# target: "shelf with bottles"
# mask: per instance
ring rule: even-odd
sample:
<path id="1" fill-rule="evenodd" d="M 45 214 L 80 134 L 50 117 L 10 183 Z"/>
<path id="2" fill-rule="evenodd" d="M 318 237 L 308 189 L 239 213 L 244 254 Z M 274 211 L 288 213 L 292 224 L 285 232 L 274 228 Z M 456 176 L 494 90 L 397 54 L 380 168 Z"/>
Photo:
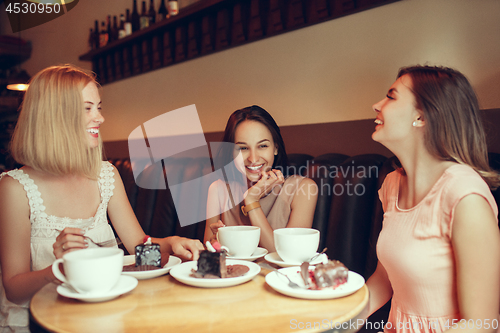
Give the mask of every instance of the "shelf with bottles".
<path id="1" fill-rule="evenodd" d="M 107 20 L 108 24 L 101 29 L 105 40 L 108 33 L 108 41 L 100 46 L 80 56 L 80 60 L 91 61 L 93 70 L 97 75 L 100 83 L 105 84 L 205 55 L 283 33 L 401 0 L 201 0 L 179 10 L 177 14 L 158 18 L 159 8 L 150 5 L 156 2 L 170 6 L 172 1 L 162 0 L 149 0 L 149 11 L 144 0 L 140 12 L 137 0 L 133 0 L 132 12 L 127 11 L 127 17 L 120 20 L 120 24 L 111 23 L 111 16 Z M 147 17 L 151 17 L 154 11 L 155 22 L 147 21 Z M 97 34 L 92 40 L 92 33 L 89 42 L 97 43 Z M 122 34 L 123 38 L 109 38 Z M 98 20 L 94 28 L 98 30 Z M 141 15 L 143 26 L 141 30 Z"/>

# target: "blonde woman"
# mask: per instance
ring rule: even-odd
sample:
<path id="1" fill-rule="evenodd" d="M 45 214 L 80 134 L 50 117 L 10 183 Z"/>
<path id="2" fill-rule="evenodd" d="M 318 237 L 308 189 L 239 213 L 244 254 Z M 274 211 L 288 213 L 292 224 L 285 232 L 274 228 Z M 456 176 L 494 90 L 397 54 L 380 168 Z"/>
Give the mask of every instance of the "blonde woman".
<path id="1" fill-rule="evenodd" d="M 92 75 L 70 65 L 49 67 L 34 76 L 26 93 L 11 145 L 11 152 L 17 162 L 25 166 L 20 169 L 3 173 L 0 177 L 0 257 L 3 286 L 0 286 L 0 328 L 7 330 L 28 332 L 27 303 L 34 294 L 45 285 L 56 281 L 51 269 L 51 263 L 65 253 L 93 246 L 82 236 L 87 236 L 97 242 L 114 239 L 114 234 L 108 222 L 107 214 L 128 252 L 132 253 L 136 245 L 142 242 L 145 235 L 138 222 L 128 201 L 121 178 L 113 165 L 103 161 L 102 144 L 99 131 L 104 119 L 101 113 L 101 102 L 97 84 Z M 172 253 L 187 259 L 197 259 L 198 253 L 203 247 L 199 241 L 176 237 L 153 240 L 160 245 L 165 258 Z"/>

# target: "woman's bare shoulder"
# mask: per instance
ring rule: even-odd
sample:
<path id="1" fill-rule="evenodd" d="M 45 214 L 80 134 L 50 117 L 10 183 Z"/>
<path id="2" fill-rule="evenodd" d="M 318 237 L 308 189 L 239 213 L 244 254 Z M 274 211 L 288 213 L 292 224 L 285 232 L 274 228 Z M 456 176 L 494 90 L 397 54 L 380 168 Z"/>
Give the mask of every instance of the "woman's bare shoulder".
<path id="1" fill-rule="evenodd" d="M 0 210 L 9 209 L 13 209 L 17 210 L 27 208 L 25 209 L 29 210 L 27 195 L 24 185 L 14 178 L 9 175 L 4 175 L 0 180 Z"/>

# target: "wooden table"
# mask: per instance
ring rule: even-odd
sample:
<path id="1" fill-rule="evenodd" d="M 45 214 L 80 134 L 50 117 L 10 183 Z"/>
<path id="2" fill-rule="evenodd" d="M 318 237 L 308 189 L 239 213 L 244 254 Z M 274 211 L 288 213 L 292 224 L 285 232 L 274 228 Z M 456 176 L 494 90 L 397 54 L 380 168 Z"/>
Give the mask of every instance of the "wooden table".
<path id="1" fill-rule="evenodd" d="M 46 285 L 31 300 L 30 311 L 32 318 L 45 329 L 56 332 L 210 332 L 218 333 L 229 332 L 314 332 L 323 331 L 354 332 L 353 326 L 348 324 L 350 320 L 353 322 L 367 318 L 368 290 L 366 286 L 350 296 L 329 300 L 304 300 L 285 296 L 273 290 L 265 281 L 265 273 L 270 272 L 264 269 L 254 279 L 242 285 L 225 288 L 209 289 L 192 287 L 182 284 L 169 275 L 163 276 L 148 280 L 140 280 L 138 286 L 132 291 L 113 300 L 100 303 L 85 303 L 57 295 L 55 284 Z M 341 329 L 341 322 L 347 322 Z"/>

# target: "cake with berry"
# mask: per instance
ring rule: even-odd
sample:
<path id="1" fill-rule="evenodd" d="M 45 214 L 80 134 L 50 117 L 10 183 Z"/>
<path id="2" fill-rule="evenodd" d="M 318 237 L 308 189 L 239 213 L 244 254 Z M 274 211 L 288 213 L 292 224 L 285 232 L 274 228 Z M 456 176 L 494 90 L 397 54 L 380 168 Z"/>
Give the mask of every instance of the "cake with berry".
<path id="1" fill-rule="evenodd" d="M 146 236 L 144 243 L 140 244 L 135 247 L 135 267 L 146 266 L 150 266 L 161 267 L 161 258 L 160 245 L 156 243 L 152 243 L 151 238 Z"/>
<path id="2" fill-rule="evenodd" d="M 212 278 L 225 278 L 227 274 L 226 257 L 227 255 L 225 251 L 217 252 L 212 252 L 205 250 L 199 253 L 200 255 L 197 264 L 197 269 L 196 273 L 197 277 Z"/>
<path id="3" fill-rule="evenodd" d="M 306 262 L 302 263 L 301 268 L 301 276 L 304 281 L 306 287 L 313 290 L 334 289 L 348 281 L 348 270 L 344 264 L 337 260 L 325 260 L 324 262 L 312 267 Z"/>

